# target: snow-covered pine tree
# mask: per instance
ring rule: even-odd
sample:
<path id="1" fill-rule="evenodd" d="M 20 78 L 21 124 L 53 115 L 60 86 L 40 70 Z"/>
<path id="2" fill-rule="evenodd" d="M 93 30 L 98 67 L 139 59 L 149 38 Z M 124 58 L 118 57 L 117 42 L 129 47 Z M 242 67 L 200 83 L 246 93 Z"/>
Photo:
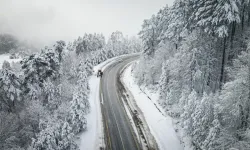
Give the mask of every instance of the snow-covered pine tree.
<path id="1" fill-rule="evenodd" d="M 85 92 L 83 91 L 76 90 L 74 94 L 73 93 L 73 98 L 71 102 L 71 105 L 70 110 L 71 108 L 70 114 L 71 118 L 70 116 L 71 121 L 70 122 L 70 126 L 72 126 L 73 130 L 74 133 L 78 133 L 84 130 L 87 126 L 87 121 L 85 117 L 85 116 L 89 110 L 89 106 L 87 96 Z"/>
<path id="2" fill-rule="evenodd" d="M 44 83 L 44 96 L 45 94 L 44 100 L 44 104 L 48 109 L 49 110 L 52 112 L 58 108 L 58 106 L 62 103 L 61 98 L 61 92 L 60 88 L 61 90 L 60 83 L 59 85 L 55 85 L 57 84 L 53 82 L 49 79 Z"/>
<path id="3" fill-rule="evenodd" d="M 90 107 L 88 99 L 88 86 L 87 75 L 86 70 L 80 70 L 79 74 L 78 72 L 78 77 L 77 86 L 73 94 L 73 98 L 71 102 L 71 106 L 70 117 L 71 122 L 70 122 L 74 132 L 77 133 L 78 133 L 85 129 L 87 125 L 87 121 L 85 117 L 86 114 L 89 113 L 90 109 Z"/>
<path id="4" fill-rule="evenodd" d="M 80 74 L 85 71 L 87 74 L 87 76 L 90 76 L 93 72 L 93 68 L 91 63 L 88 58 L 84 61 L 80 61 L 78 68 L 78 73 L 80 73 Z"/>
<path id="5" fill-rule="evenodd" d="M 187 18 L 189 17 L 188 14 L 188 5 L 187 5 L 189 1 L 187 0 L 176 0 L 171 8 L 168 13 L 169 15 L 168 27 L 167 30 L 164 30 L 162 35 L 165 35 L 161 37 L 164 37 L 172 41 L 175 45 L 175 49 L 177 50 L 179 46 L 179 43 L 185 35 L 186 34 L 187 34 L 186 26 Z"/>
<path id="6" fill-rule="evenodd" d="M 83 37 L 79 37 L 74 43 L 76 51 L 76 54 L 79 55 L 82 53 L 88 53 L 102 49 L 105 45 L 105 37 L 101 34 L 95 34 L 97 33 L 91 34 L 87 34 L 85 33 Z"/>
<path id="7" fill-rule="evenodd" d="M 79 55 L 80 55 L 80 52 L 81 54 L 84 50 L 84 45 L 82 37 L 79 36 L 77 40 L 74 41 L 75 49 L 76 54 Z"/>
<path id="8" fill-rule="evenodd" d="M 113 49 L 109 49 L 108 51 L 107 49 L 107 58 L 111 58 L 115 56 L 113 51 L 111 50 Z"/>
<path id="9" fill-rule="evenodd" d="M 209 130 L 208 134 L 206 138 L 202 144 L 202 149 L 211 150 L 220 149 L 219 147 L 220 143 L 219 143 L 218 139 L 220 135 L 221 130 L 221 126 L 218 114 L 219 112 L 217 106 L 215 106 L 213 110 L 213 119 L 212 124 L 209 128 Z M 217 94 L 213 96 L 213 98 L 217 98 Z"/>
<path id="10" fill-rule="evenodd" d="M 38 55 L 39 54 L 34 54 L 28 57 L 21 61 L 22 67 L 24 74 L 24 78 L 23 85 L 25 90 L 24 93 L 29 95 L 32 99 L 37 99 L 38 97 L 41 93 L 44 87 L 44 83 L 48 78 L 55 79 L 56 79 L 59 74 L 59 60 L 54 51 L 50 49 L 45 49 Z"/>
<path id="11" fill-rule="evenodd" d="M 62 122 L 61 133 L 60 131 L 61 140 L 60 140 L 58 145 L 61 147 L 63 148 L 61 149 L 67 148 L 71 150 L 77 150 L 78 148 L 78 147 L 74 141 L 74 135 L 72 131 L 72 127 L 70 126 L 68 122 L 64 122 L 63 124 Z"/>
<path id="12" fill-rule="evenodd" d="M 193 130 L 191 134 L 193 143 L 195 143 L 196 147 L 200 147 L 204 146 L 202 144 L 203 142 L 206 138 L 208 134 L 211 122 L 213 121 L 213 102 L 212 100 L 213 96 L 211 95 L 204 94 L 201 101 L 198 101 L 196 102 L 197 104 L 193 113 L 191 116 L 193 120 Z"/>
<path id="13" fill-rule="evenodd" d="M 65 51 L 64 48 L 65 50 L 66 43 L 65 42 L 61 40 L 62 41 L 57 41 L 55 45 L 54 46 L 55 52 L 56 52 L 58 56 L 59 62 L 61 62 L 63 57 L 63 51 Z"/>
<path id="14" fill-rule="evenodd" d="M 206 32 L 211 34 L 212 33 L 214 28 L 212 26 L 213 21 L 212 23 L 213 18 L 212 15 L 215 10 L 218 3 L 216 0 L 203 0 L 197 1 L 193 0 L 189 2 L 189 8 L 190 16 L 189 18 L 187 27 L 192 30 L 193 29 L 199 27 L 200 27 Z"/>
<path id="15" fill-rule="evenodd" d="M 36 137 L 36 139 L 33 139 L 33 140 L 30 147 L 28 148 L 31 150 L 35 149 L 38 150 L 77 150 L 79 149 L 75 142 L 74 141 L 73 137 L 74 135 L 72 129 L 68 123 L 67 122 L 63 122 L 59 120 L 56 121 L 58 122 L 51 123 L 47 125 L 47 127 L 40 132 L 39 133 Z"/>
<path id="16" fill-rule="evenodd" d="M 124 50 L 123 47 L 124 49 L 123 45 L 124 39 L 123 33 L 119 31 L 116 31 L 112 33 L 108 41 L 107 45 L 111 45 L 108 47 L 111 47 L 113 52 L 114 52 L 114 55 L 117 56 L 122 54 Z"/>
<path id="17" fill-rule="evenodd" d="M 250 101 L 249 97 L 250 93 L 249 87 L 250 83 L 249 79 L 249 62 L 250 58 L 249 51 L 247 52 L 242 52 L 237 59 L 234 60 L 232 68 L 228 70 L 229 72 L 230 77 L 230 81 L 225 84 L 221 92 L 220 99 L 220 104 L 222 108 L 221 112 L 224 117 L 223 118 L 222 123 L 225 124 L 224 128 L 226 128 L 232 132 L 230 134 L 234 137 L 235 141 L 227 141 L 233 143 L 230 145 L 226 145 L 229 146 L 225 148 L 230 148 L 234 146 L 237 148 L 241 147 L 246 149 L 250 147 L 250 142 L 247 140 L 246 135 L 247 130 L 250 126 L 249 124 L 250 106 Z"/>
<path id="18" fill-rule="evenodd" d="M 15 74 L 15 73 L 8 69 L 4 69 L 0 71 L 0 97 L 1 109 L 10 112 L 15 112 L 16 108 L 16 103 L 17 103 L 22 100 L 21 91 L 21 81 Z"/>
<path id="19" fill-rule="evenodd" d="M 98 64 L 105 61 L 106 59 L 107 61 L 107 53 L 103 48 L 101 51 L 100 50 L 97 58 L 98 60 Z"/>
<path id="20" fill-rule="evenodd" d="M 167 64 L 169 63 L 163 63 L 162 68 L 162 72 L 159 86 L 160 98 L 159 96 L 160 100 L 159 102 L 164 105 L 166 96 L 166 94 L 168 91 L 167 89 L 169 81 L 169 72 Z"/>
<path id="21" fill-rule="evenodd" d="M 193 131 L 194 131 L 193 126 L 194 121 L 192 115 L 194 112 L 197 105 L 198 99 L 197 101 L 198 96 L 197 98 L 197 93 L 194 91 L 192 91 L 186 100 L 186 105 L 184 107 L 184 111 L 182 115 L 181 114 L 181 119 L 183 123 L 182 125 L 185 130 L 186 134 L 191 135 Z"/>
<path id="22" fill-rule="evenodd" d="M 128 38 L 128 54 L 133 53 L 138 53 L 142 51 L 142 41 L 138 38 L 133 36 L 133 37 Z"/>
<path id="23" fill-rule="evenodd" d="M 72 42 L 68 42 L 67 46 L 66 47 L 67 50 L 70 51 L 74 51 L 75 49 L 75 48 Z"/>
<path id="24" fill-rule="evenodd" d="M 239 10 L 240 4 L 238 0 L 217 0 L 219 1 L 213 0 L 202 0 L 200 1 L 190 1 L 189 6 L 190 4 L 190 8 L 189 10 L 191 15 L 189 21 L 192 24 L 188 26 L 191 28 L 200 27 L 206 32 L 210 34 L 216 34 L 220 37 L 224 37 L 229 35 L 229 31 L 230 25 L 234 22 L 240 23 L 240 14 Z"/>
<path id="25" fill-rule="evenodd" d="M 157 16 L 153 15 L 152 18 L 148 19 L 149 20 L 144 20 L 142 27 L 142 29 L 139 33 L 140 38 L 142 39 L 143 45 L 144 53 L 150 56 L 153 56 L 154 53 L 156 48 L 157 44 L 159 44 L 159 40 L 157 38 L 160 33 L 160 30 L 157 28 L 159 23 L 159 18 Z"/>

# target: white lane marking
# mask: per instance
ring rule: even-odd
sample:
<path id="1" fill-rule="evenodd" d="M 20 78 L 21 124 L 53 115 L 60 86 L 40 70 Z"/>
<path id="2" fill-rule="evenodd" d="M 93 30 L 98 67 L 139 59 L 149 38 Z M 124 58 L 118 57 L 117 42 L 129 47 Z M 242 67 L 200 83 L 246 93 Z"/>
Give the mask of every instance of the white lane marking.
<path id="1" fill-rule="evenodd" d="M 101 104 L 103 105 L 104 104 L 103 97 L 103 93 L 101 91 Z"/>

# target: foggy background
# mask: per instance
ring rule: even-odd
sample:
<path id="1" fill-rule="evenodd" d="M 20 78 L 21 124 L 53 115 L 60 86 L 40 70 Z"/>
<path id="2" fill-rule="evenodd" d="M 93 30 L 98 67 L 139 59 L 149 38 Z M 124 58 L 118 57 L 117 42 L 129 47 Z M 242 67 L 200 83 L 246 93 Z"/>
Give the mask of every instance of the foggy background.
<path id="1" fill-rule="evenodd" d="M 117 30 L 122 31 L 124 35 L 132 36 L 137 34 L 141 27 L 143 20 L 149 18 L 151 14 L 156 13 L 159 9 L 167 4 L 171 5 L 174 0 L 95 0 L 0 0 L 0 33 L 10 33 L 22 40 L 27 40 L 38 45 L 45 45 L 55 41 L 56 40 L 66 40 L 66 41 L 75 39 L 79 36 L 83 35 L 85 32 L 90 33 L 96 32 L 99 33 L 103 33 L 107 37 L 113 32 Z"/>

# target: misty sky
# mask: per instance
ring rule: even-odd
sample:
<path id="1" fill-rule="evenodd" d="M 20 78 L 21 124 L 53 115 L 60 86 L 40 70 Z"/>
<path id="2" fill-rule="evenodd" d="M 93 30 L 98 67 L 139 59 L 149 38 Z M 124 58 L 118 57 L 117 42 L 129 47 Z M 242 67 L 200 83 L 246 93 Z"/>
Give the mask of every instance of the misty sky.
<path id="1" fill-rule="evenodd" d="M 11 33 L 18 36 L 19 38 L 33 40 L 42 41 L 46 43 L 52 41 L 61 39 L 66 40 L 70 40 L 74 39 L 80 35 L 82 35 L 86 32 L 91 33 L 95 32 L 99 33 L 103 33 L 106 37 L 114 31 L 118 30 L 123 32 L 126 35 L 132 36 L 137 34 L 141 27 L 143 20 L 148 18 L 153 14 L 158 12 L 158 10 L 167 4 L 171 5 L 174 0 L 0 0 L 0 33 Z"/>

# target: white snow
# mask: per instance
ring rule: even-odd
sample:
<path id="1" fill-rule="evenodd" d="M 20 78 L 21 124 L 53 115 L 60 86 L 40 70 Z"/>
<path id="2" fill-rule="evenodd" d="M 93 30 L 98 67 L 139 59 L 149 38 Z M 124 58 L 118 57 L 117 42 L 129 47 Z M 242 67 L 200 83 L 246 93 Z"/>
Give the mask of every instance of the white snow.
<path id="1" fill-rule="evenodd" d="M 128 105 L 124 103 L 124 100 L 122 100 L 122 102 L 125 108 L 125 110 L 127 114 L 130 121 L 130 125 L 131 124 L 134 131 L 138 140 L 141 141 L 141 137 L 140 137 L 136 126 L 133 120 L 132 114 L 130 112 L 128 107 L 130 106 L 126 106 Z"/>
<path id="2" fill-rule="evenodd" d="M 89 79 L 90 92 L 89 99 L 91 112 L 86 116 L 87 122 L 87 130 L 80 135 L 80 141 L 77 142 L 79 142 L 80 150 L 97 150 L 101 148 L 99 147 L 105 147 L 103 127 L 102 115 L 101 110 L 101 106 L 102 100 L 100 100 L 100 91 L 99 93 L 100 85 L 100 78 L 96 78 L 96 74 L 99 69 L 104 70 L 108 66 L 117 61 L 119 61 L 124 57 L 129 56 L 127 55 L 120 55 L 122 56 L 115 57 L 111 59 L 109 59 L 98 65 L 93 68 L 94 73 L 93 74 Z"/>
<path id="3" fill-rule="evenodd" d="M 91 110 L 91 112 L 86 116 L 87 122 L 87 131 L 83 132 L 80 138 L 80 150 L 95 150 L 99 149 L 104 146 L 104 141 L 102 128 L 102 118 L 100 106 L 99 93 L 99 89 L 100 79 L 93 75 L 94 76 L 91 76 L 89 80 L 90 90 L 90 95 L 89 99 Z"/>
<path id="4" fill-rule="evenodd" d="M 159 147 L 160 150 L 183 150 L 183 146 L 181 144 L 179 139 L 178 138 L 173 125 L 172 118 L 168 116 L 162 111 L 160 106 L 157 103 L 158 94 L 156 92 L 154 93 L 149 93 L 147 94 L 141 90 L 139 86 L 135 83 L 131 73 L 131 65 L 125 69 L 125 70 L 122 76 L 122 79 L 125 84 L 125 85 L 130 91 L 132 93 L 137 104 L 143 113 L 151 132 L 155 138 Z"/>
<path id="5" fill-rule="evenodd" d="M 1 55 L 0 56 L 0 70 L 2 67 L 2 65 L 4 61 L 6 61 L 10 62 L 10 64 L 13 62 L 17 62 L 21 60 L 22 59 L 10 59 L 9 56 L 11 55 L 7 54 L 3 54 Z"/>

